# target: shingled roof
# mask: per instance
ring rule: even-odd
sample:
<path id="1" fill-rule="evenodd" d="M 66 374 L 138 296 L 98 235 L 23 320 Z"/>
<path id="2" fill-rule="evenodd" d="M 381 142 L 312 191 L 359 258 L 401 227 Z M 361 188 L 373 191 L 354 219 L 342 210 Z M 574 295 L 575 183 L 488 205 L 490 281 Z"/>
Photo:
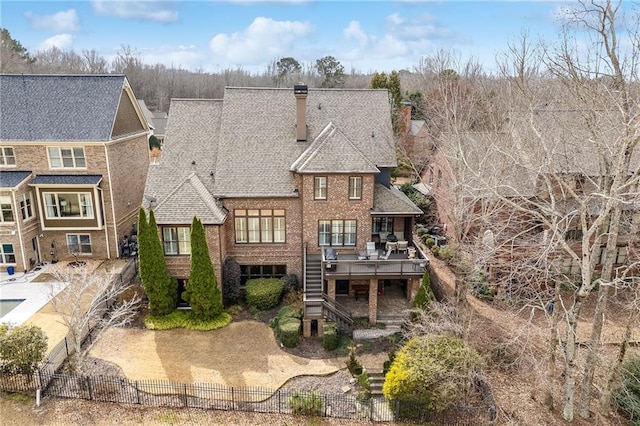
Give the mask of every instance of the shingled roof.
<path id="1" fill-rule="evenodd" d="M 17 75 L 3 74 L 0 77 L 0 91 L 2 98 L 0 104 L 0 141 L 109 141 L 126 78 L 122 75 Z"/>
<path id="2" fill-rule="evenodd" d="M 376 184 L 374 190 L 374 205 L 371 211 L 372 215 L 383 215 L 387 216 L 394 215 L 418 215 L 423 213 L 405 194 L 393 185 L 388 188 L 385 186 L 380 184 Z"/>
<path id="3" fill-rule="evenodd" d="M 390 121 L 390 106 L 386 90 L 309 89 L 306 105 L 307 142 L 296 141 L 296 101 L 292 89 L 274 88 L 226 88 L 223 100 L 172 99 L 162 155 L 159 164 L 150 166 L 145 193 L 148 199 L 156 199 L 154 210 L 159 223 L 185 223 L 197 212 L 199 218 L 209 217 L 209 223 L 223 223 L 226 213 L 215 200 L 233 197 L 290 197 L 294 195 L 294 171 L 301 173 L 323 172 L 328 173 L 379 173 L 379 168 L 396 167 L 393 136 Z M 211 200 L 195 189 L 194 181 L 211 194 Z"/>
<path id="4" fill-rule="evenodd" d="M 0 188 L 12 189 L 19 186 L 19 185 L 27 180 L 31 175 L 31 171 L 4 170 L 0 171 Z"/>

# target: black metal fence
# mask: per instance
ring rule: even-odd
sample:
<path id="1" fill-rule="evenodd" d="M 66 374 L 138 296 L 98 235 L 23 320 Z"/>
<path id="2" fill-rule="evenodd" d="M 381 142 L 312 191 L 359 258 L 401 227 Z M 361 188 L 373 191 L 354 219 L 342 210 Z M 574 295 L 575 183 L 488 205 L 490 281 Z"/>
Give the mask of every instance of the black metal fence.
<path id="1" fill-rule="evenodd" d="M 390 401 L 383 397 L 361 400 L 350 394 L 324 394 L 291 390 L 275 390 L 253 387 L 230 387 L 216 384 L 200 383 L 178 383 L 156 380 L 129 380 L 123 377 L 109 376 L 86 376 L 52 373 L 43 369 L 31 375 L 0 374 L 0 390 L 15 392 L 34 392 L 40 388 L 44 396 L 162 407 L 178 407 L 283 414 L 298 414 L 386 422 L 396 421 L 419 422 L 430 421 L 435 424 L 458 425 L 479 425 L 488 423 L 485 406 L 460 407 L 454 411 L 433 415 L 417 403 L 408 401 Z"/>

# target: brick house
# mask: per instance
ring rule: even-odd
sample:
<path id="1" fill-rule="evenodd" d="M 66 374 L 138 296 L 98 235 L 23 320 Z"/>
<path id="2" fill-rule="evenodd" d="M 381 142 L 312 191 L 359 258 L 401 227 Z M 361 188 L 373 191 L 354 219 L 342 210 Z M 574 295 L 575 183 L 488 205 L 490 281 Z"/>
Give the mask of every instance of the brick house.
<path id="1" fill-rule="evenodd" d="M 131 232 L 142 197 L 148 168 L 148 128 L 126 77 L 122 75 L 10 75 L 0 75 L 1 100 L 0 105 L 0 201 L 2 209 L 0 267 L 27 270 L 43 262 L 78 259 L 106 259 L 120 257 L 120 244 Z"/>
<path id="2" fill-rule="evenodd" d="M 353 294 L 356 279 L 371 287 L 369 319 L 375 322 L 378 281 L 384 278 L 374 268 L 359 274 L 347 270 L 348 262 L 358 260 L 358 253 L 366 250 L 368 242 L 383 250 L 386 236 L 393 233 L 411 242 L 414 217 L 422 213 L 404 194 L 390 184 L 390 171 L 396 164 L 388 94 L 383 90 L 310 89 L 302 84 L 293 89 L 269 88 L 226 88 L 223 100 L 172 99 L 162 157 L 159 164 L 150 166 L 145 193 L 145 206 L 153 209 L 163 242 L 169 272 L 184 284 L 189 274 L 189 227 L 194 216 L 199 217 L 205 226 L 211 258 L 218 277 L 222 276 L 221 264 L 231 255 L 241 266 L 243 283 L 249 278 L 274 277 L 295 274 L 304 285 L 306 300 L 323 304 L 323 296 L 335 298 L 336 294 Z M 399 267 L 393 278 L 402 279 L 408 298 L 421 277 L 423 270 Z M 337 251 L 339 268 L 331 268 L 324 257 L 325 249 L 330 247 Z M 309 321 L 323 319 L 322 307 L 314 313 L 310 302 L 304 316 Z"/>
<path id="3" fill-rule="evenodd" d="M 578 126 L 567 127 L 553 126 L 561 113 L 566 123 L 579 123 L 575 112 L 538 111 L 534 117 L 547 126 L 537 123 L 544 132 L 541 138 L 526 135 L 527 125 L 513 117 L 500 132 L 468 132 L 455 135 L 442 134 L 429 164 L 422 176 L 423 183 L 429 184 L 436 204 L 440 222 L 450 240 L 466 239 L 491 246 L 490 250 L 485 247 L 483 261 L 490 278 L 499 286 L 512 285 L 515 277 L 520 281 L 535 280 L 531 271 L 523 260 L 541 258 L 544 252 L 554 266 L 554 273 L 570 278 L 580 274 L 580 263 L 569 256 L 558 242 L 552 243 L 549 231 L 536 216 L 536 206 L 553 205 L 553 212 L 561 219 L 556 238 L 562 239 L 580 258 L 582 234 L 578 206 L 583 201 L 588 212 L 587 222 L 595 219 L 603 205 L 603 198 L 591 194 L 601 193 L 596 183 L 604 181 L 599 163 L 600 153 L 587 143 L 588 135 Z M 633 251 L 638 252 L 640 221 L 637 204 L 630 201 L 623 209 L 614 261 L 615 267 L 627 265 Z M 498 200 L 488 188 L 494 188 L 506 199 L 527 206 L 528 211 L 517 211 L 513 206 Z M 591 255 L 596 257 L 595 271 L 602 270 L 601 246 L 594 245 Z M 635 155 L 631 162 L 631 170 L 637 170 L 640 159 Z M 554 120 L 545 114 L 555 114 Z"/>

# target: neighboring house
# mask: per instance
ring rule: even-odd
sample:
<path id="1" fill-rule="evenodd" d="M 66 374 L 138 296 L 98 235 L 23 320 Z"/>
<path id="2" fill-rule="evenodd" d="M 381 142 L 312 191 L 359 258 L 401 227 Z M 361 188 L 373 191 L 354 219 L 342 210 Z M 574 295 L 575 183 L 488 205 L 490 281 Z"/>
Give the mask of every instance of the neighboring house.
<path id="1" fill-rule="evenodd" d="M 434 146 L 428 131 L 428 127 L 425 120 L 420 120 L 412 119 L 412 114 L 413 106 L 408 101 L 401 104 L 399 120 L 400 118 L 400 150 L 403 155 L 411 159 L 411 162 L 420 168 L 425 164 L 434 147 Z"/>
<path id="2" fill-rule="evenodd" d="M 373 267 L 359 275 L 321 267 L 325 248 L 333 247 L 341 259 L 357 259 L 356 252 L 366 250 L 367 242 L 380 242 L 380 237 L 394 232 L 410 242 L 413 228 L 413 218 L 422 213 L 406 196 L 390 184 L 390 173 L 396 162 L 387 90 L 310 89 L 301 84 L 293 89 L 263 88 L 226 88 L 223 100 L 172 99 L 161 162 L 150 167 L 145 194 L 146 206 L 153 208 L 163 242 L 169 272 L 183 283 L 189 278 L 189 227 L 194 216 L 199 217 L 205 226 L 210 253 L 218 278 L 222 275 L 221 266 L 227 257 L 234 257 L 241 266 L 243 283 L 249 278 L 274 277 L 295 274 L 304 282 L 306 300 L 322 301 L 322 294 L 353 293 L 353 279 L 363 280 L 375 290 L 370 292 L 370 319 L 375 322 L 378 279 L 402 279 L 409 298 L 424 271 L 413 269 L 381 277 Z M 306 309 L 307 326 L 311 319 L 322 319 L 321 313 Z M 310 277 L 310 270 L 317 270 L 317 276 Z"/>
<path id="3" fill-rule="evenodd" d="M 552 210 L 558 217 L 557 238 L 562 237 L 580 258 L 582 233 L 579 220 L 581 209 L 588 212 L 588 221 L 596 219 L 607 198 L 594 195 L 603 192 L 596 187 L 597 182 L 604 182 L 600 161 L 603 152 L 596 152 L 594 145 L 583 142 L 589 140 L 586 130 L 571 124 L 579 122 L 576 112 L 539 110 L 535 115 L 537 129 L 545 129 L 535 133 L 524 120 L 517 117 L 507 121 L 502 132 L 469 132 L 457 134 L 442 134 L 429 164 L 422 176 L 422 181 L 428 185 L 436 203 L 440 222 L 450 240 L 482 241 L 480 248 L 484 253 L 484 262 L 490 275 L 497 283 L 508 282 L 519 272 L 513 269 L 524 263 L 515 260 L 532 259 L 546 255 L 557 267 L 557 271 L 570 277 L 580 273 L 580 264 L 568 256 L 557 243 L 551 249 L 550 230 L 536 217 L 536 213 L 549 206 L 545 214 Z M 640 228 L 640 216 L 636 198 L 624 206 L 614 262 L 616 266 L 627 265 L 630 247 L 638 244 L 638 232 Z M 498 200 L 493 193 L 493 189 L 505 199 L 527 207 L 528 211 L 520 211 Z M 638 155 L 633 156 L 629 171 L 637 170 L 640 160 Z M 602 260 L 596 247 L 596 270 L 600 269 Z M 633 190 L 628 195 L 637 197 Z"/>
<path id="4" fill-rule="evenodd" d="M 78 258 L 106 259 L 120 257 L 120 244 L 130 235 L 142 197 L 148 166 L 148 127 L 125 75 L 0 75 L 0 203 L 2 210 L 0 226 L 0 268 L 5 269 L 28 270 L 39 263 Z"/>
<path id="5" fill-rule="evenodd" d="M 147 106 L 143 99 L 137 99 L 137 100 L 146 120 L 147 124 L 151 131 L 149 136 L 154 135 L 159 141 L 161 143 L 163 142 L 165 135 L 166 124 L 168 119 L 167 113 L 163 112 L 152 112 Z"/>

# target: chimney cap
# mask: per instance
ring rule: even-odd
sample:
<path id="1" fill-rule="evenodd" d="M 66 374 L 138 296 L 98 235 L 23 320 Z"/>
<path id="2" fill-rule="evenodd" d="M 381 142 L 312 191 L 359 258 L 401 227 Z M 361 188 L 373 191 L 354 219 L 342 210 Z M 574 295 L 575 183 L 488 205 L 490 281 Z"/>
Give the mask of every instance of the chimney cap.
<path id="1" fill-rule="evenodd" d="M 294 85 L 294 94 L 308 94 L 308 86 L 305 84 L 298 84 Z"/>

